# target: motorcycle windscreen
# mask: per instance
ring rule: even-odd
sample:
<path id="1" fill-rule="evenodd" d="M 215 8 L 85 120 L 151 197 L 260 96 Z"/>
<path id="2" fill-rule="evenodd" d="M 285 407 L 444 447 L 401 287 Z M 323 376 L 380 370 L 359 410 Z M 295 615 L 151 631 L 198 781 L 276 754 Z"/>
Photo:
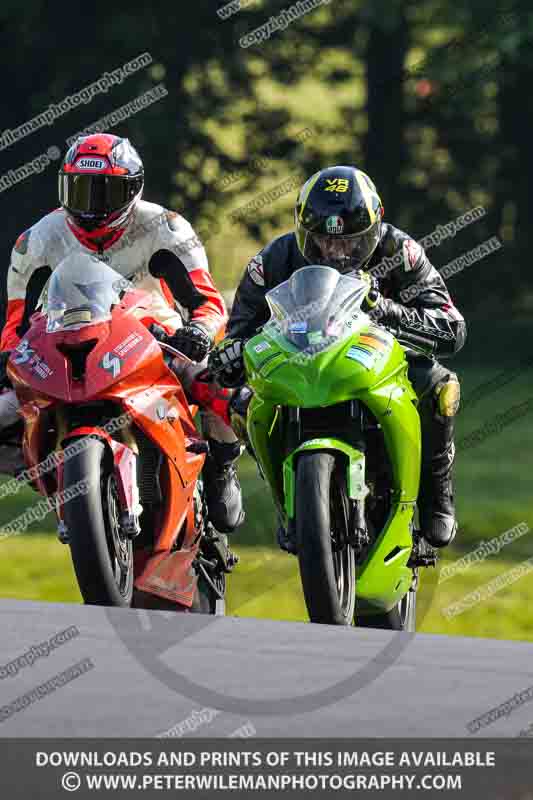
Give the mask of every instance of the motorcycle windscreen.
<path id="1" fill-rule="evenodd" d="M 91 254 L 69 254 L 52 273 L 45 291 L 42 310 L 47 315 L 47 332 L 51 333 L 63 330 L 76 330 L 84 326 L 109 320 L 113 306 L 119 302 L 124 292 L 134 290 L 133 284 L 107 265 L 96 256 Z"/>
<path id="2" fill-rule="evenodd" d="M 333 268 L 322 266 L 306 266 L 294 272 L 290 278 L 267 293 L 266 297 L 271 313 L 271 317 L 263 332 L 275 340 L 286 351 L 288 342 L 298 354 L 304 353 L 311 358 L 338 344 L 352 335 L 355 321 L 362 314 L 361 305 L 368 291 L 368 284 L 359 278 L 343 275 Z"/>

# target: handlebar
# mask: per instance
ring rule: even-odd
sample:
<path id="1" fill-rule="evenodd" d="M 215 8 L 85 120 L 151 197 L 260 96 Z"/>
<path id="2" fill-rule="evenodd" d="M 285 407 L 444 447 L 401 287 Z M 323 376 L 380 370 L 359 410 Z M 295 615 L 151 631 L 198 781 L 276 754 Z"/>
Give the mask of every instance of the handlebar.
<path id="1" fill-rule="evenodd" d="M 437 345 L 435 341 L 427 337 L 421 335 L 403 331 L 391 327 L 385 326 L 395 337 L 400 344 L 405 344 L 420 350 L 427 354 L 429 349 L 429 354 L 433 354 L 436 349 Z"/>
<path id="2" fill-rule="evenodd" d="M 197 362 L 194 362 L 184 354 L 180 351 L 165 342 L 157 340 L 160 347 L 170 355 L 174 357 L 177 357 L 188 364 L 193 364 Z"/>
<path id="3" fill-rule="evenodd" d="M 165 351 L 165 362 L 168 356 L 170 361 L 175 358 L 182 362 L 185 366 L 194 365 L 198 366 L 198 363 L 192 360 L 180 351 L 166 343 L 158 340 L 158 343 L 163 351 Z M 210 382 L 217 377 L 206 367 L 205 369 L 195 374 L 195 380 L 205 382 Z"/>

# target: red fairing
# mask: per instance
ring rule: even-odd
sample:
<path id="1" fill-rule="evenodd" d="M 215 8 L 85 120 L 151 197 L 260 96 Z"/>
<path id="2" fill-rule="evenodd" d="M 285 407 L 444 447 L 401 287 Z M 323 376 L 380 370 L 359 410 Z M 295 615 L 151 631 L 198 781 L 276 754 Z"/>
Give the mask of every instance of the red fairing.
<path id="1" fill-rule="evenodd" d="M 7 351 L 15 348 L 20 340 L 15 330 L 20 324 L 22 320 L 24 311 L 24 300 L 18 299 L 8 301 L 5 325 L 3 329 L 0 341 L 0 351 Z"/>
<path id="2" fill-rule="evenodd" d="M 51 453 L 95 437 L 102 441 L 110 454 L 118 489 L 119 513 L 134 521 L 141 510 L 136 462 L 143 457 L 143 449 L 133 445 L 142 430 L 144 442 L 150 441 L 163 456 L 158 472 L 162 500 L 154 515 L 151 531 L 154 539 L 136 549 L 134 567 L 134 587 L 144 597 L 151 595 L 174 603 L 177 611 L 191 609 L 198 579 L 193 566 L 199 551 L 198 512 L 195 499 L 196 483 L 206 458 L 198 444 L 200 437 L 193 418 L 194 409 L 186 398 L 182 385 L 165 361 L 159 344 L 138 319 L 139 310 L 146 307 L 149 295 L 142 291 L 131 291 L 113 307 L 111 319 L 70 330 L 66 328 L 51 332 L 46 331 L 46 317 L 40 313 L 32 315 L 30 328 L 12 354 L 8 366 L 8 375 L 16 392 L 24 425 L 23 450 L 27 469 L 36 469 L 36 485 L 40 493 L 50 498 L 63 488 L 64 476 L 62 465 L 50 460 Z M 86 409 L 80 426 L 66 424 L 81 406 Z M 115 414 L 102 416 L 103 403 L 115 409 Z M 78 373 L 80 349 L 85 353 L 84 369 Z M 224 408 L 223 400 L 215 396 L 216 407 Z"/>
<path id="3" fill-rule="evenodd" d="M 192 313 L 192 320 L 196 321 L 206 327 L 216 340 L 222 338 L 228 318 L 226 307 L 222 296 L 214 284 L 209 272 L 199 269 L 190 272 L 189 275 L 195 286 L 206 298 L 206 302 Z"/>

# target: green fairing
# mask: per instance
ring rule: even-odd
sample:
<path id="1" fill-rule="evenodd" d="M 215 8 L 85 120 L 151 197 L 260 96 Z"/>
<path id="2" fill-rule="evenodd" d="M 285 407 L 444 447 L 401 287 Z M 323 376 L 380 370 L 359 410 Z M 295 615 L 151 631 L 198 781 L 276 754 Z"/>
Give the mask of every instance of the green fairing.
<path id="1" fill-rule="evenodd" d="M 245 363 L 248 383 L 254 391 L 247 418 L 248 435 L 264 476 L 271 488 L 277 508 L 290 520 L 294 514 L 295 459 L 298 453 L 309 449 L 335 451 L 346 461 L 348 493 L 352 499 L 366 495 L 363 453 L 338 438 L 318 438 L 302 443 L 289 454 L 281 432 L 279 407 L 320 408 L 355 399 L 367 406 L 381 426 L 392 469 L 393 497 L 391 511 L 384 527 L 371 546 L 363 563 L 359 565 L 356 588 L 358 608 L 370 607 L 373 611 L 387 611 L 394 607 L 408 591 L 412 581 L 412 570 L 406 566 L 412 547 L 411 528 L 419 484 L 421 457 L 420 420 L 416 406 L 417 398 L 407 377 L 407 363 L 403 349 L 390 333 L 372 323 L 367 315 L 359 311 L 348 324 L 348 334 L 316 354 L 299 353 L 297 347 L 267 324 L 263 331 L 247 342 L 245 349 Z M 370 348 L 365 334 L 378 339 L 380 350 Z M 305 327 L 307 323 L 301 320 L 293 325 Z M 364 360 L 366 365 L 348 354 Z M 395 555 L 385 560 L 393 550 Z"/>

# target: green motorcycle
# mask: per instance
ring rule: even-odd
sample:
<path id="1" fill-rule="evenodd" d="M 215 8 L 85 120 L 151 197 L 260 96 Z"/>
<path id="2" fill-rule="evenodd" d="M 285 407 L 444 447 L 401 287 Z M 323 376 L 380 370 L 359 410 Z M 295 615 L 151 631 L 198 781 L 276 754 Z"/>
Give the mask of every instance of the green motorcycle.
<path id="1" fill-rule="evenodd" d="M 358 277 L 345 276 L 330 267 L 310 266 L 297 270 L 289 279 L 266 294 L 271 316 L 260 332 L 246 343 L 244 355 L 247 384 L 254 390 L 247 414 L 247 433 L 261 474 L 270 487 L 287 536 L 286 550 L 297 554 L 307 609 L 311 622 L 363 626 L 414 631 L 419 567 L 436 564 L 435 551 L 423 542 L 415 525 L 421 461 L 421 435 L 416 396 L 407 376 L 408 365 L 402 344 L 428 352 L 433 342 L 415 334 L 399 339 L 389 330 L 372 322 L 360 308 L 370 285 Z"/>

